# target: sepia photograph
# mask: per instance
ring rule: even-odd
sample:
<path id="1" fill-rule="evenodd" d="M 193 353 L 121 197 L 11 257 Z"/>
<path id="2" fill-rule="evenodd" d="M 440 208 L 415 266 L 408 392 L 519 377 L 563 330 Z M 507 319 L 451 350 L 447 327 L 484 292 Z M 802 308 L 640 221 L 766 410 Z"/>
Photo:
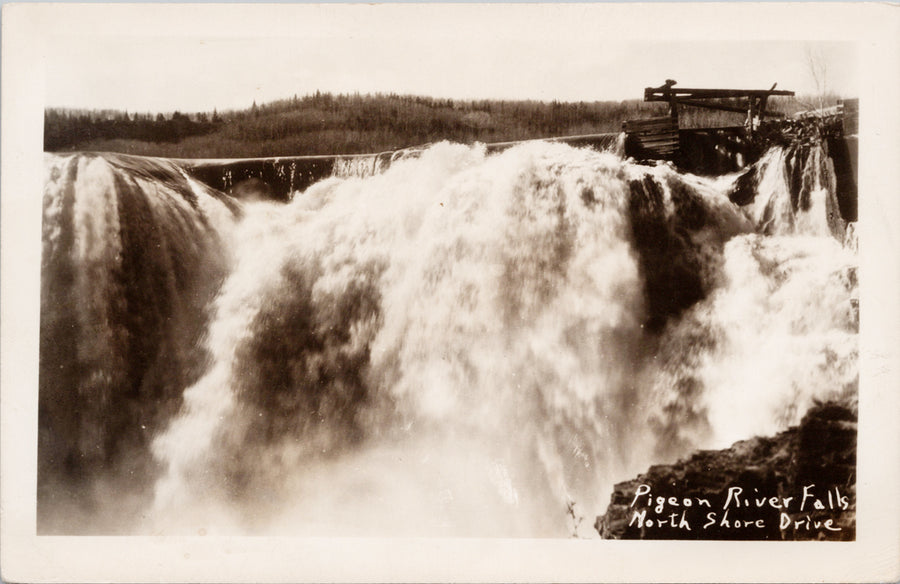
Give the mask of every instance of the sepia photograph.
<path id="1" fill-rule="evenodd" d="M 729 552 L 793 565 L 765 579 L 841 581 L 897 576 L 897 270 L 897 204 L 896 139 L 879 130 L 896 126 L 897 69 L 897 15 L 873 7 L 837 26 L 848 5 L 276 5 L 53 5 L 4 5 L 3 218 L 3 579 L 228 581 L 658 579 L 726 580 L 723 563 L 685 572 L 686 558 Z M 141 557 L 133 564 L 109 559 L 112 548 Z M 625 567 L 652 555 L 663 559 L 631 572 Z M 759 565 L 729 579 L 762 579 Z M 675 13 L 693 21 L 673 31 Z M 846 571 L 827 571 L 844 555 Z"/>

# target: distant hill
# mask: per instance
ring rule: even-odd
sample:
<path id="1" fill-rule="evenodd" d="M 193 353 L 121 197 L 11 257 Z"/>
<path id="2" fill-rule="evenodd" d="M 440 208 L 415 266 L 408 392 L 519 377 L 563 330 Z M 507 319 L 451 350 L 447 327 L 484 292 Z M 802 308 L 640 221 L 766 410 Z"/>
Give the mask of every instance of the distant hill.
<path id="1" fill-rule="evenodd" d="M 443 140 L 466 143 L 505 141 L 619 131 L 624 120 L 665 114 L 667 105 L 636 100 L 609 102 L 466 101 L 390 94 L 362 95 L 320 93 L 281 100 L 240 111 L 156 114 L 103 110 L 49 109 L 45 111 L 44 151 L 94 150 L 182 158 L 221 158 L 345 154 L 388 151 Z M 733 125 L 742 123 L 743 115 L 694 109 L 683 114 L 682 127 Z M 804 109 L 795 103 L 780 99 L 781 105 L 791 110 Z"/>

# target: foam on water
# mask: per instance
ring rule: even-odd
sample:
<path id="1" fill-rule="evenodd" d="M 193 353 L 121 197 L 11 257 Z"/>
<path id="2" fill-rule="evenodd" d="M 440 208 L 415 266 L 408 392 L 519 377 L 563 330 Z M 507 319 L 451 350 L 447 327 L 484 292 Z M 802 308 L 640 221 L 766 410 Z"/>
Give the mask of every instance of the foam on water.
<path id="1" fill-rule="evenodd" d="M 759 178 L 756 197 L 750 207 L 750 213 L 759 232 L 769 235 L 800 234 L 819 236 L 831 235 L 842 241 L 846 226 L 840 215 L 836 193 L 833 162 L 829 159 L 822 144 L 799 146 L 789 149 L 779 147 L 770 149 L 757 164 Z"/>
<path id="2" fill-rule="evenodd" d="M 332 177 L 295 196 L 290 204 L 250 203 L 217 230 L 228 273 L 210 306 L 200 350 L 207 356 L 201 371 L 185 384 L 179 412 L 152 434 L 151 498 L 126 529 L 152 533 L 263 533 L 267 534 L 556 536 L 591 535 L 594 516 L 603 512 L 613 485 L 657 462 L 787 426 L 817 397 L 854 392 L 856 371 L 855 257 L 812 221 L 798 220 L 765 188 L 785 189 L 764 172 L 757 201 L 748 213 L 728 200 L 723 182 L 680 174 L 668 165 L 640 166 L 612 154 L 548 143 L 528 143 L 492 156 L 480 148 L 442 143 L 414 157 L 396 159 L 378 175 Z M 45 218 L 45 253 L 54 246 L 54 222 Z M 91 290 L 100 296 L 120 294 L 106 285 Z M 819 212 L 814 194 L 806 214 Z M 94 265 L 77 260 L 75 272 Z M 57 199 L 49 196 L 48 218 Z"/>

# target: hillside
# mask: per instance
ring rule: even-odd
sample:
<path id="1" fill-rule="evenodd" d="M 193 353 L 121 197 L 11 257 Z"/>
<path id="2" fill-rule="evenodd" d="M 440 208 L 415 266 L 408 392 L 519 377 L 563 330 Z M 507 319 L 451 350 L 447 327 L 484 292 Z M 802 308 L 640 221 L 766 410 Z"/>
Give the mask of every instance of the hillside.
<path id="1" fill-rule="evenodd" d="M 401 95 L 336 95 L 318 92 L 312 95 L 281 100 L 240 111 L 156 114 L 103 110 L 48 109 L 45 113 L 44 151 L 89 150 L 184 158 L 219 158 L 345 154 L 387 151 L 442 140 L 467 143 L 506 141 L 579 134 L 618 132 L 624 120 L 665 114 L 666 104 L 644 102 L 638 99 L 616 102 L 465 101 Z M 742 123 L 743 115 L 692 109 L 682 114 L 681 127 L 722 126 Z M 788 111 L 803 109 L 794 101 L 782 100 L 778 105 Z"/>

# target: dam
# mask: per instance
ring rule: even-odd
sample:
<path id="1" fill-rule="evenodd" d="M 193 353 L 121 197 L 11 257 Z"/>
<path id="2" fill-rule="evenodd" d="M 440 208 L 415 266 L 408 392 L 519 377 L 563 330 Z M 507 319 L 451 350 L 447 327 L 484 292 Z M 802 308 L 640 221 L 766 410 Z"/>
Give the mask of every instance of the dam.
<path id="1" fill-rule="evenodd" d="M 665 86 L 645 89 L 645 100 L 667 102 L 671 112 L 665 117 L 622 121 L 622 133 L 612 133 L 553 137 L 542 140 L 601 150 L 620 149 L 624 156 L 645 162 L 668 161 L 684 172 L 714 176 L 743 171 L 757 162 L 770 146 L 804 141 L 817 141 L 826 145 L 826 154 L 835 166 L 841 215 L 845 221 L 855 221 L 857 216 L 858 99 L 844 99 L 835 107 L 788 117 L 768 111 L 767 105 L 771 96 L 792 96 L 794 92 L 770 90 L 692 89 L 675 88 L 675 81 L 669 80 Z M 417 154 L 429 146 L 424 145 L 380 153 L 333 156 L 310 156 L 203 160 L 191 159 L 173 160 L 192 176 L 214 188 L 241 198 L 247 196 L 288 202 L 292 194 L 332 175 L 368 176 L 385 170 L 395 160 Z M 680 128 L 678 112 L 684 107 L 705 108 L 747 113 L 750 124 L 704 128 Z M 499 152 L 522 142 L 499 142 L 485 144 L 487 152 Z M 745 105 L 736 105 L 738 97 L 747 100 Z M 733 100 L 722 104 L 721 97 Z"/>

